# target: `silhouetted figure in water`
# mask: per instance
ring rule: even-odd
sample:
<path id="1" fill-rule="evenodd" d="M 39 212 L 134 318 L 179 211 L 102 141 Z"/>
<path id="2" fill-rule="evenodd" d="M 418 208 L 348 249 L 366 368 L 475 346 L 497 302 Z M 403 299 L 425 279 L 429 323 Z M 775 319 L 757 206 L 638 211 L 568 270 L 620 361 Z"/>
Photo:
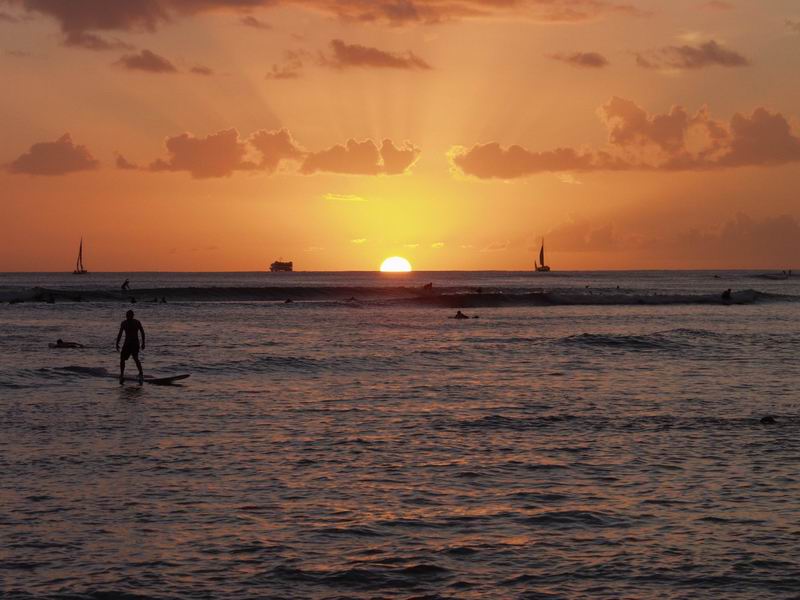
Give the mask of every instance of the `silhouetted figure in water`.
<path id="1" fill-rule="evenodd" d="M 129 279 L 126 278 L 122 285 L 121 286 L 121 290 L 126 291 L 130 289 L 130 286 Z"/>
<path id="2" fill-rule="evenodd" d="M 463 311 L 458 310 L 455 316 L 450 318 L 457 319 L 469 319 L 469 317 L 462 312 Z"/>
<path id="3" fill-rule="evenodd" d="M 131 297 L 130 302 L 133 304 L 137 303 L 137 301 L 135 297 Z"/>
<path id="4" fill-rule="evenodd" d="M 774 424 L 776 423 L 776 419 L 772 416 L 767 416 L 763 417 L 760 419 L 760 423 L 763 424 Z"/>
<path id="5" fill-rule="evenodd" d="M 167 302 L 166 298 L 163 295 L 160 302 L 162 304 L 166 304 Z"/>
<path id="6" fill-rule="evenodd" d="M 66 342 L 61 339 L 58 339 L 53 347 L 58 348 L 68 348 L 70 349 L 83 348 L 82 344 L 74 342 Z"/>
<path id="7" fill-rule="evenodd" d="M 128 358 L 133 357 L 139 373 L 139 382 L 142 383 L 144 378 L 142 366 L 139 357 L 139 334 L 141 331 L 141 349 L 145 350 L 145 333 L 140 321 L 134 319 L 134 312 L 130 309 L 126 314 L 126 319 L 121 323 L 119 332 L 116 341 L 116 350 L 120 350 L 119 344 L 124 331 L 125 339 L 120 356 L 120 384 L 124 384 L 124 378 L 125 364 Z"/>
<path id="8" fill-rule="evenodd" d="M 726 289 L 721 295 L 721 297 L 723 301 L 727 301 L 731 300 L 731 298 L 732 294 L 731 289 Z"/>
<path id="9" fill-rule="evenodd" d="M 290 298 L 289 298 L 285 300 L 284 303 L 285 304 L 293 303 L 293 300 Z"/>

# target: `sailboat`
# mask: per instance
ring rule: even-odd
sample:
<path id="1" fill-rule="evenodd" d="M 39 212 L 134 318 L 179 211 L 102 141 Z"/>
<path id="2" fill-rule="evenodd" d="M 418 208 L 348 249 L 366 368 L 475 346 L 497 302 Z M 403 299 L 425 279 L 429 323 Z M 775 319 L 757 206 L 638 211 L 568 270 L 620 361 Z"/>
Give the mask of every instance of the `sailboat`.
<path id="1" fill-rule="evenodd" d="M 79 247 L 79 251 L 76 263 L 76 267 L 72 274 L 77 275 L 81 275 L 89 273 L 85 268 L 83 263 L 82 254 L 82 238 L 81 238 Z"/>
<path id="2" fill-rule="evenodd" d="M 550 272 L 550 267 L 545 264 L 544 249 L 544 244 L 542 239 L 542 244 L 540 250 L 538 262 L 535 261 L 535 268 L 536 272 Z"/>

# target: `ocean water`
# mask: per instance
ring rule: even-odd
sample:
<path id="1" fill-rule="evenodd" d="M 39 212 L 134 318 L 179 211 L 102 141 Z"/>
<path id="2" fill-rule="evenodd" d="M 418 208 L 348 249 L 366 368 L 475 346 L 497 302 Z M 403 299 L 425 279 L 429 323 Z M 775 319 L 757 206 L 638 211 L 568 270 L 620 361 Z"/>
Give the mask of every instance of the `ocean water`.
<path id="1" fill-rule="evenodd" d="M 0 513 L 0 596 L 7 598 L 460 598 L 799 598 L 800 585 L 800 278 L 753 272 L 621 272 L 612 273 L 501 273 L 87 274 L 0 274 Z M 123 313 L 132 306 L 148 334 L 143 361 L 147 375 L 192 374 L 181 386 L 118 385 L 114 342 Z M 57 338 L 84 343 L 84 350 L 48 349 Z M 118 286 L 127 276 L 134 290 L 123 295 Z M 478 319 L 451 320 L 457 308 Z"/>

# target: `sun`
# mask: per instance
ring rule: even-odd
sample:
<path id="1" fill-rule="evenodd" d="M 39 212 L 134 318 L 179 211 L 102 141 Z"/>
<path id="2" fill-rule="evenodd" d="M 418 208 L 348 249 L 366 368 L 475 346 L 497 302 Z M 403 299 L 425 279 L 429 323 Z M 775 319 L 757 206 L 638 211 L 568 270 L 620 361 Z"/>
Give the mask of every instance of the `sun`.
<path id="1" fill-rule="evenodd" d="M 412 271 L 411 265 L 407 259 L 397 256 L 385 258 L 380 267 L 380 272 L 408 272 Z"/>

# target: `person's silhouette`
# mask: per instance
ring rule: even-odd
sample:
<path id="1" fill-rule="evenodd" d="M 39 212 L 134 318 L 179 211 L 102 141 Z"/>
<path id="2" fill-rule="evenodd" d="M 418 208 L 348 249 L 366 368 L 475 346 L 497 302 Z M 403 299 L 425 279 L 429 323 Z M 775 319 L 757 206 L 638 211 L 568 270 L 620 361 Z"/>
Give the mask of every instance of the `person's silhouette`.
<path id="1" fill-rule="evenodd" d="M 130 288 L 129 279 L 126 278 L 122 285 L 121 286 L 121 290 L 129 290 Z"/>
<path id="2" fill-rule="evenodd" d="M 121 337 L 125 332 L 125 339 L 120 356 L 120 384 L 124 384 L 124 378 L 125 364 L 128 358 L 133 357 L 139 373 L 139 383 L 143 383 L 144 378 L 142 366 L 139 357 L 139 334 L 141 331 L 141 349 L 145 350 L 145 333 L 141 323 L 134 318 L 134 311 L 128 310 L 126 314 L 126 320 L 122 321 L 116 341 L 116 350 L 120 350 L 119 346 Z"/>

